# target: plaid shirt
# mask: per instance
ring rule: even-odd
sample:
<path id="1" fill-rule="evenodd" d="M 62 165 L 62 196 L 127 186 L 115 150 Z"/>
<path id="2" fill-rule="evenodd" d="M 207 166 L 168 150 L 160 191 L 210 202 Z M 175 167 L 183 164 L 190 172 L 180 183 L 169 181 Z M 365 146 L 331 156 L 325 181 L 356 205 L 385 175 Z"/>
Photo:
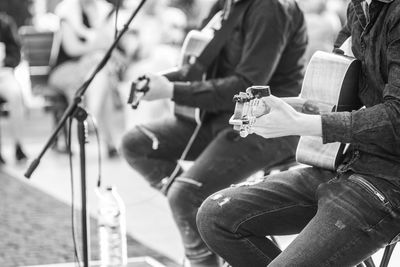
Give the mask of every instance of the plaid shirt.
<path id="1" fill-rule="evenodd" d="M 351 143 L 351 149 L 345 164 L 338 169 L 344 171 L 350 169 L 360 173 L 368 174 L 388 179 L 400 186 L 400 1 L 383 1 L 373 0 L 369 6 L 369 23 L 362 7 L 362 0 L 352 0 L 348 7 L 347 23 L 339 34 L 334 47 L 339 47 L 350 35 L 352 39 L 352 50 L 355 57 L 361 61 L 362 69 L 359 82 L 359 97 L 366 108 L 351 112 L 344 112 L 330 113 L 322 115 L 322 125 L 323 139 L 325 143 L 336 142 Z"/>

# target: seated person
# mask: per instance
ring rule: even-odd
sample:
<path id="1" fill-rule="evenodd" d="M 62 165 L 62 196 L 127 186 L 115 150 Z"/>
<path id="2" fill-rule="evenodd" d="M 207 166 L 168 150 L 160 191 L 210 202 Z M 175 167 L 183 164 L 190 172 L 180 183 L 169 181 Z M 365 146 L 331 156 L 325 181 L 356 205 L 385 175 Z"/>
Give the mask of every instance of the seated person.
<path id="1" fill-rule="evenodd" d="M 59 33 L 61 40 L 61 45 L 56 64 L 50 75 L 49 80 L 50 86 L 63 91 L 71 102 L 76 91 L 83 83 L 93 71 L 104 55 L 106 50 L 110 47 L 113 40 L 114 34 L 112 27 L 110 27 L 110 17 L 112 13 L 112 5 L 103 0 L 62 0 L 56 8 L 56 13 L 60 19 L 60 28 Z M 119 99 L 113 96 L 119 96 L 115 92 L 118 80 L 118 71 L 114 60 L 110 60 L 108 64 L 98 73 L 86 92 L 84 100 L 88 108 L 88 112 L 92 114 L 97 121 L 101 137 L 106 143 L 108 156 L 113 157 L 117 156 L 115 136 L 112 125 L 115 109 L 121 105 Z"/>
<path id="2" fill-rule="evenodd" d="M 260 100 L 270 109 L 267 114 L 258 118 L 253 128 L 256 134 L 268 139 L 294 135 L 320 137 L 321 144 L 337 142 L 349 144 L 345 157 L 338 167 L 332 169 L 309 166 L 268 176 L 253 185 L 232 187 L 218 192 L 204 201 L 197 215 L 197 225 L 201 235 L 211 250 L 221 256 L 233 267 L 262 266 L 278 267 L 285 266 L 308 267 L 331 266 L 355 266 L 386 245 L 399 241 L 400 235 L 400 12 L 400 1 L 386 0 L 353 0 L 349 3 L 347 22 L 337 37 L 334 47 L 339 48 L 350 36 L 352 52 L 361 64 L 359 79 L 354 87 L 364 107 L 355 111 L 326 112 L 319 114 L 306 114 L 298 112 L 281 99 L 274 96 L 266 97 Z M 296 238 L 282 251 L 265 236 L 297 234 Z M 229 203 L 221 205 L 223 199 L 230 199 Z M 317 158 L 323 159 L 324 153 Z"/>
<path id="3" fill-rule="evenodd" d="M 22 91 L 20 86 L 14 75 L 14 68 L 20 63 L 21 57 L 21 49 L 19 37 L 17 31 L 17 27 L 13 19 L 5 13 L 0 13 L 0 96 L 8 102 L 10 116 L 9 121 L 10 131 L 10 135 L 13 140 L 15 151 L 15 158 L 18 162 L 27 158 L 21 143 L 24 116 L 24 107 Z M 0 164 L 5 162 L 2 156 L 0 154 Z"/>
<path id="4" fill-rule="evenodd" d="M 125 134 L 122 141 L 122 154 L 131 167 L 143 176 L 154 188 L 162 190 L 167 197 L 173 216 L 181 235 L 185 253 L 192 267 L 220 266 L 218 258 L 205 244 L 198 233 L 195 220 L 196 213 L 203 200 L 211 194 L 234 183 L 242 180 L 259 171 L 292 158 L 295 152 L 298 140 L 296 136 L 273 139 L 264 139 L 256 134 L 244 139 L 234 132 L 228 121 L 235 107 L 232 97 L 252 84 L 272 84 L 271 89 L 280 96 L 297 96 L 300 92 L 304 69 L 304 55 L 307 43 L 306 27 L 303 15 L 295 0 L 249 0 L 235 1 L 228 0 L 215 2 L 207 21 L 215 22 L 214 27 L 219 27 L 232 14 L 237 21 L 218 55 L 204 72 L 208 76 L 203 80 L 194 80 L 186 76 L 187 64 L 178 71 L 164 76 L 152 73 L 146 74 L 149 78 L 149 90 L 142 99 L 149 101 L 163 99 L 172 99 L 175 103 L 201 109 L 204 113 L 199 124 L 181 114 L 137 125 Z M 179 160 L 186 153 L 185 159 L 193 162 L 192 166 L 186 170 L 180 169 Z M 164 178 L 171 176 L 176 179 L 169 178 L 166 184 Z M 241 11 L 239 15 L 230 12 Z M 198 63 L 190 66 L 200 67 Z"/>

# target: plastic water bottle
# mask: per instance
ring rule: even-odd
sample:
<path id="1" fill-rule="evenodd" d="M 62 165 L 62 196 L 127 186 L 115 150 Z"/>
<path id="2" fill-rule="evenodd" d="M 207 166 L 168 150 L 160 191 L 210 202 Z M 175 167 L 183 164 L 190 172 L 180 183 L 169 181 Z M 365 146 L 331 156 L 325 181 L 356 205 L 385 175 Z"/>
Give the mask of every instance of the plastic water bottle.
<path id="1" fill-rule="evenodd" d="M 125 206 L 115 187 L 109 186 L 104 189 L 97 190 L 99 202 L 98 219 L 99 240 L 100 254 L 100 267 L 123 266 L 127 266 L 127 246 L 126 231 L 125 210 Z"/>

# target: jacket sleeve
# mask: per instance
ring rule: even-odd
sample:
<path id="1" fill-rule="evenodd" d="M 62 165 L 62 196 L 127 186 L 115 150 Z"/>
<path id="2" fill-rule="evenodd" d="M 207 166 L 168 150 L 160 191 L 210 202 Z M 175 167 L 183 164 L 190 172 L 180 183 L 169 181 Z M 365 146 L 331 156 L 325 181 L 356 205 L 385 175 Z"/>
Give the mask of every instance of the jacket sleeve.
<path id="1" fill-rule="evenodd" d="M 397 19 L 396 26 L 389 29 L 388 45 L 386 51 L 386 59 L 388 71 L 388 80 L 383 89 L 382 94 L 382 103 L 355 111 L 351 112 L 341 112 L 322 115 L 322 123 L 323 141 L 326 143 L 337 141 L 345 143 L 350 143 L 358 145 L 373 145 L 381 148 L 387 151 L 395 151 L 400 154 L 400 27 L 398 27 L 400 19 Z"/>
<path id="2" fill-rule="evenodd" d="M 183 82 L 175 82 L 173 100 L 180 104 L 201 108 L 210 111 L 231 110 L 233 106 L 232 97 L 240 91 L 245 90 L 249 85 L 256 84 L 267 84 L 273 73 L 279 61 L 287 40 L 286 34 L 288 25 L 287 15 L 281 6 L 275 1 L 258 1 L 250 0 L 254 1 L 245 14 L 241 30 L 244 35 L 243 46 L 239 62 L 231 74 L 226 77 L 211 79 L 205 81 Z M 235 44 L 230 44 L 228 39 L 228 45 L 237 45 Z"/>

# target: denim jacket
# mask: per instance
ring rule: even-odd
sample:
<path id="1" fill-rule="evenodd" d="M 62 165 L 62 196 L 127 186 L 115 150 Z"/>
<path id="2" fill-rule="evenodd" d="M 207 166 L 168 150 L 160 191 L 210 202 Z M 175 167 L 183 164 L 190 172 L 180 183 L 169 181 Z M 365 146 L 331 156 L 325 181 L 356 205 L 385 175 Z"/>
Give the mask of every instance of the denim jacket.
<path id="1" fill-rule="evenodd" d="M 347 10 L 347 22 L 339 34 L 334 47 L 339 47 L 348 37 L 352 36 L 352 50 L 355 57 L 361 61 L 361 70 L 359 82 L 359 97 L 366 108 L 350 112 L 342 112 L 322 114 L 322 130 L 324 143 L 334 142 L 351 143 L 351 148 L 344 165 L 340 167 L 339 171 L 352 170 L 359 173 L 372 175 L 390 180 L 400 186 L 400 1 L 392 0 L 373 0 L 369 6 L 369 21 L 362 8 L 362 0 L 352 0 Z"/>

